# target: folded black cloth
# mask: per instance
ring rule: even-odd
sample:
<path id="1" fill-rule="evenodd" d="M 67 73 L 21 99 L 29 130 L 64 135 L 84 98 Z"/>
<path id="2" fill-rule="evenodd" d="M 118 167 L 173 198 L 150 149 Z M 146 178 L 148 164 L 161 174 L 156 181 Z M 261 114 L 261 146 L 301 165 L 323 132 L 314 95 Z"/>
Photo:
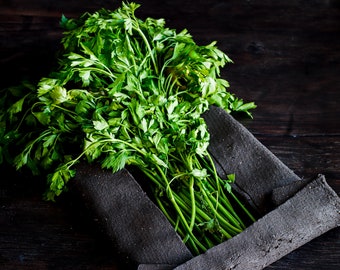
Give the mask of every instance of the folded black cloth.
<path id="1" fill-rule="evenodd" d="M 160 270 L 175 269 L 179 270 L 220 269 L 262 269 L 307 242 L 333 228 L 340 225 L 340 200 L 336 193 L 328 186 L 323 175 L 308 184 L 295 174 L 264 146 L 243 126 L 231 116 L 219 108 L 213 107 L 204 115 L 211 135 L 209 150 L 214 158 L 220 175 L 236 173 L 236 183 L 233 188 L 259 213 L 260 219 L 238 235 L 194 258 L 161 212 L 148 197 L 134 177 L 126 169 L 114 174 L 95 165 L 81 164 L 77 169 L 75 185 L 84 198 L 84 202 L 91 208 L 108 235 L 122 253 L 126 254 L 139 265 L 138 270 Z"/>
<path id="2" fill-rule="evenodd" d="M 119 251 L 127 255 L 130 259 L 139 263 L 144 263 L 177 265 L 191 258 L 191 254 L 166 218 L 152 201 L 148 197 L 134 178 L 126 169 L 124 169 L 114 174 L 107 170 L 103 170 L 98 166 L 89 166 L 83 163 L 77 169 L 77 174 L 76 179 L 77 187 L 87 205 L 96 216 L 104 230 L 113 241 Z"/>
<path id="3" fill-rule="evenodd" d="M 227 174 L 235 173 L 236 177 L 236 183 L 234 187 L 262 215 L 268 212 L 273 207 L 271 199 L 273 190 L 279 187 L 286 186 L 296 182 L 303 183 L 299 177 L 262 144 L 242 125 L 222 109 L 216 107 L 212 107 L 204 116 L 206 122 L 208 126 L 211 137 L 209 149 L 217 164 L 217 170 L 222 177 Z M 289 197 L 288 190 L 286 196 Z"/>

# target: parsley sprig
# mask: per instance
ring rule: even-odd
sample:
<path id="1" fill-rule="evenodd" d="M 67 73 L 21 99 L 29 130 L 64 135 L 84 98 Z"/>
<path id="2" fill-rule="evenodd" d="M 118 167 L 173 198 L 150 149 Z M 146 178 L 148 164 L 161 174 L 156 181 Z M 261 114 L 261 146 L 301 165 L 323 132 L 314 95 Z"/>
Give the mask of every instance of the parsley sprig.
<path id="1" fill-rule="evenodd" d="M 103 9 L 92 14 L 86 13 L 76 19 L 62 17 L 61 24 L 65 31 L 62 41 L 63 47 L 59 59 L 59 67 L 34 85 L 26 82 L 19 87 L 13 87 L 2 91 L 0 118 L 1 129 L 0 138 L 0 162 L 7 160 L 19 169 L 25 165 L 35 174 L 47 172 L 48 190 L 45 195 L 48 200 L 53 200 L 67 188 L 67 183 L 75 174 L 75 164 L 82 162 L 99 162 L 103 168 L 116 172 L 128 165 L 135 165 L 148 177 L 155 201 L 194 254 L 198 254 L 242 231 L 246 226 L 234 209 L 235 202 L 250 220 L 255 220 L 233 193 L 231 185 L 235 177 L 232 173 L 226 179 L 220 179 L 208 150 L 210 135 L 202 115 L 212 104 L 224 108 L 227 112 L 238 111 L 251 115 L 249 111 L 255 107 L 254 103 L 245 103 L 226 90 L 229 86 L 228 82 L 220 77 L 220 68 L 231 61 L 214 43 L 204 46 L 197 45 L 186 29 L 180 32 L 165 27 L 165 20 L 149 18 L 142 20 L 135 16 L 135 10 L 140 6 L 134 3 L 125 4 L 113 11 Z"/>

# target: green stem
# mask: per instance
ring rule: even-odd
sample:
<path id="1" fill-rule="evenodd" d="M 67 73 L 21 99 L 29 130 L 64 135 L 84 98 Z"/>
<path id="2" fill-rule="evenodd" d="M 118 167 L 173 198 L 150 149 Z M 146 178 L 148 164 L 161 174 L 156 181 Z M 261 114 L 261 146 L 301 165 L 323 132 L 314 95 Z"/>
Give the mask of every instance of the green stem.
<path id="1" fill-rule="evenodd" d="M 216 209 L 214 206 L 213 202 L 211 202 L 211 200 L 213 197 L 208 195 L 205 190 L 205 188 L 201 185 L 200 184 L 202 194 L 203 194 L 205 201 L 206 202 L 207 202 L 210 208 L 213 212 L 214 216 L 218 219 L 218 221 L 227 227 L 233 232 L 234 232 L 238 233 L 242 231 L 242 228 L 234 226 L 236 225 L 234 223 L 233 225 L 226 221 L 227 220 L 223 217 L 221 215 Z M 224 212 L 227 213 L 229 212 Z"/>
<path id="2" fill-rule="evenodd" d="M 171 188 L 166 176 L 161 168 L 157 165 L 155 165 L 155 166 L 160 174 L 161 175 L 161 179 L 166 183 L 166 190 L 168 197 L 174 208 L 180 218 L 181 222 L 184 226 L 185 230 L 187 234 L 184 238 L 183 241 L 184 242 L 188 241 L 190 239 L 194 241 L 201 249 L 205 249 L 205 247 L 198 241 L 196 237 L 193 233 L 191 228 L 187 221 L 187 220 L 184 215 L 181 208 L 179 207 L 178 202 L 176 199 L 177 197 Z M 196 246 L 196 251 L 194 252 L 199 252 Z"/>
<path id="3" fill-rule="evenodd" d="M 257 221 L 256 220 L 255 218 L 248 210 L 239 200 L 232 192 L 231 195 L 233 198 L 238 204 L 247 215 L 251 220 L 253 222 Z"/>
<path id="4" fill-rule="evenodd" d="M 221 192 L 223 199 L 224 206 L 228 209 L 230 213 L 232 213 L 234 218 L 241 224 L 244 229 L 245 227 L 245 226 L 243 222 L 236 213 L 234 209 L 229 201 L 225 195 L 224 192 Z M 239 206 L 246 214 L 250 219 L 253 222 L 257 221 L 256 220 L 243 204 L 241 202 L 233 192 L 228 192 L 234 199 Z M 207 155 L 210 163 L 210 167 L 207 163 L 205 167 L 209 169 L 218 180 L 220 182 L 221 180 L 217 173 L 215 164 L 214 163 L 210 154 Z M 212 189 L 213 190 L 214 190 L 213 186 Z M 205 160 L 202 161 L 206 162 Z"/>
<path id="5" fill-rule="evenodd" d="M 218 244 L 221 242 L 221 238 L 215 233 L 210 233 L 210 235 L 209 236 L 204 233 L 200 227 L 201 225 L 202 227 L 204 223 L 207 223 L 211 221 L 211 220 L 215 218 L 208 215 L 209 211 L 206 211 L 200 208 L 199 205 L 196 205 L 197 214 L 196 217 L 196 222 L 194 230 L 195 235 L 200 235 L 202 239 L 200 242 L 201 242 L 202 246 L 204 246 L 203 241 L 207 243 L 207 242 L 211 243 L 206 248 L 201 250 L 204 251 L 213 245 L 214 245 Z M 186 191 L 183 192 L 185 193 L 175 194 L 176 198 L 177 196 L 176 200 L 178 201 L 179 205 L 187 215 L 190 215 L 190 209 L 189 204 L 190 206 L 190 200 L 188 195 L 186 195 Z M 230 239 L 232 236 L 227 231 L 223 229 L 219 226 L 218 231 L 222 234 L 223 238 Z M 214 244 L 213 243 L 213 239 L 215 244 Z"/>
<path id="6" fill-rule="evenodd" d="M 192 231 L 195 224 L 196 212 L 196 204 L 194 190 L 194 177 L 190 177 L 190 185 L 189 190 L 190 188 L 191 207 L 191 216 L 190 231 Z"/>
<path id="7" fill-rule="evenodd" d="M 84 67 L 80 68 L 74 68 L 75 71 L 92 71 L 108 76 L 113 82 L 115 78 L 114 76 L 111 72 L 111 71 L 109 72 L 99 68 L 91 67 Z"/>
<path id="8" fill-rule="evenodd" d="M 154 66 L 155 72 L 158 76 L 159 72 L 158 67 L 155 57 L 154 59 L 153 50 L 151 48 L 150 44 L 144 33 L 140 28 L 137 22 L 137 26 L 136 24 L 135 29 L 140 35 L 144 41 L 146 46 L 147 46 L 148 51 Z"/>

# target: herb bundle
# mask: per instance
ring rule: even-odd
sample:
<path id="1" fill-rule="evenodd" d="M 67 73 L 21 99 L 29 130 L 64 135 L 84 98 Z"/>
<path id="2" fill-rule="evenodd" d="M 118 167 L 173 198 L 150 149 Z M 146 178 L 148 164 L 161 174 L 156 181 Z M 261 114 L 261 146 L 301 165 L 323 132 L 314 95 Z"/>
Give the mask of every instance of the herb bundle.
<path id="1" fill-rule="evenodd" d="M 75 174 L 74 165 L 80 162 L 99 162 L 103 168 L 115 172 L 128 165 L 137 166 L 147 177 L 155 201 L 193 253 L 198 254 L 240 232 L 246 227 L 240 216 L 246 215 L 248 219 L 255 220 L 232 192 L 231 185 L 235 177 L 231 173 L 227 179 L 220 179 L 208 150 L 210 135 L 202 115 L 212 104 L 224 108 L 227 112 L 238 111 L 251 115 L 249 111 L 255 107 L 254 103 L 245 103 L 227 91 L 228 82 L 220 77 L 220 68 L 232 61 L 212 43 L 205 46 L 198 46 L 186 29 L 180 32 L 167 28 L 163 19 L 137 19 L 134 11 L 140 6 L 134 3 L 125 4 L 113 11 L 103 9 L 92 14 L 86 13 L 76 20 L 62 17 L 61 24 L 65 29 L 58 68 L 34 85 L 29 83 L 3 90 L 0 102 L 0 162 L 8 161 L 18 169 L 26 165 L 34 174 L 47 173 L 48 190 L 45 195 L 48 200 L 53 200 L 67 188 L 67 183 Z M 243 213 L 238 215 L 233 208 L 234 203 Z"/>

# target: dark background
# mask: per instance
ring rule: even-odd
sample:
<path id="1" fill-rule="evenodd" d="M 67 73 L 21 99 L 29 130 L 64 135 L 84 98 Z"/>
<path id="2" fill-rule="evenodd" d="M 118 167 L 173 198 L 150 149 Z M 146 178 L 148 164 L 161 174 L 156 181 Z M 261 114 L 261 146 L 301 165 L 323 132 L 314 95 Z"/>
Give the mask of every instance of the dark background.
<path id="1" fill-rule="evenodd" d="M 241 121 L 254 135 L 301 178 L 312 178 L 323 173 L 331 187 L 340 195 L 340 111 L 339 107 L 340 85 L 340 2 L 335 0 L 242 1 L 238 0 L 223 1 L 213 0 L 180 0 L 147 1 L 135 1 L 143 5 L 136 13 L 141 17 L 165 18 L 168 27 L 180 30 L 186 27 L 200 45 L 216 40 L 218 45 L 235 63 L 223 68 L 222 76 L 230 82 L 232 92 L 247 101 L 255 101 L 258 107 L 253 113 L 255 119 Z M 65 194 L 57 203 L 44 202 L 41 197 L 43 189 L 39 181 L 34 181 L 25 175 L 9 174 L 9 169 L 2 168 L 0 187 L 0 269 L 127 269 L 125 257 L 119 256 L 92 217 L 84 208 L 76 193 Z M 55 62 L 55 55 L 62 34 L 59 25 L 60 16 L 75 17 L 86 11 L 91 12 L 103 7 L 113 9 L 119 6 L 120 1 L 30 0 L 0 0 L 0 88 L 15 84 L 26 78 L 39 78 L 46 75 Z M 340 269 L 340 237 L 338 228 L 319 237 L 286 256 L 266 269 Z"/>

